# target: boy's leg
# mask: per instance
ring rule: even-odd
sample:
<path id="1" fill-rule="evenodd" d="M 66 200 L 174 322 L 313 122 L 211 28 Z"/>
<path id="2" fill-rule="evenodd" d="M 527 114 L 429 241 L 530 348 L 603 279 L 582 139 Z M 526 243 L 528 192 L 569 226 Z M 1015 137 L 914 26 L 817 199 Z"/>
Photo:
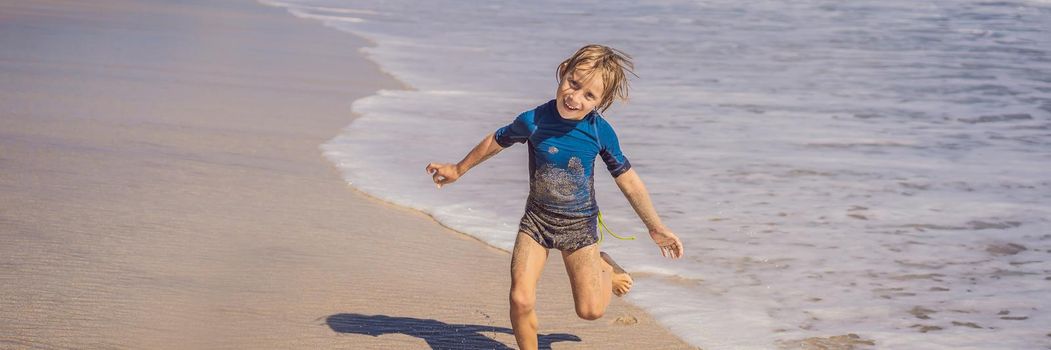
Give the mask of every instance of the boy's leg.
<path id="1" fill-rule="evenodd" d="M 563 257 L 572 288 L 576 311 L 579 317 L 588 320 L 594 320 L 602 317 L 610 302 L 612 294 L 616 291 L 619 296 L 630 290 L 632 283 L 630 276 L 622 269 L 605 253 L 600 253 L 598 243 L 571 252 L 562 252 Z"/>
<path id="2" fill-rule="evenodd" d="M 542 246 L 525 233 L 519 232 L 512 255 L 511 270 L 512 280 L 510 292 L 510 314 L 512 327 L 519 349 L 525 350 L 538 349 L 537 339 L 538 325 L 535 309 L 537 283 L 548 255 L 548 250 Z"/>

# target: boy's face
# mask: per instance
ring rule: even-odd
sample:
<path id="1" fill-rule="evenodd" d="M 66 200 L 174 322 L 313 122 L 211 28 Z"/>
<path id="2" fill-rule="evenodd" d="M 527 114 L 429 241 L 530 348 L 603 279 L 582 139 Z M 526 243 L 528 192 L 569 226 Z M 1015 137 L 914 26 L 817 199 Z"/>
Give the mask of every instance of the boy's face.
<path id="1" fill-rule="evenodd" d="M 557 109 L 562 118 L 577 120 L 582 119 L 599 105 L 602 100 L 603 86 L 603 80 L 600 74 L 591 74 L 590 79 L 587 79 L 588 71 L 584 69 L 578 68 L 564 76 L 556 92 L 556 101 Z"/>

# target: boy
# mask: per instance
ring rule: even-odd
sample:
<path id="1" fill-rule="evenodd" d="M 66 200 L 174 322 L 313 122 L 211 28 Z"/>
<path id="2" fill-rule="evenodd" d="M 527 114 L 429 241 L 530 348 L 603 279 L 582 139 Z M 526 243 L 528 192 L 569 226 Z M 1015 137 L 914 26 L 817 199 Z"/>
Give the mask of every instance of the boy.
<path id="1" fill-rule="evenodd" d="M 534 309 L 536 286 L 550 249 L 560 249 L 570 279 L 577 315 L 583 319 L 594 320 L 602 316 L 613 294 L 621 296 L 631 290 L 632 278 L 607 255 L 599 250 L 597 225 L 598 209 L 594 196 L 592 168 L 596 157 L 601 156 L 616 183 L 649 230 L 650 235 L 665 257 L 678 258 L 685 252 L 678 237 L 661 223 L 643 183 L 621 151 L 615 132 L 598 112 L 607 110 L 615 98 L 626 99 L 628 87 L 625 73 L 633 68 L 630 57 L 617 50 L 602 45 L 587 45 L 560 64 L 556 72 L 559 82 L 555 99 L 520 115 L 510 124 L 488 135 L 459 163 L 431 163 L 426 168 L 439 188 L 455 181 L 473 167 L 515 143 L 529 143 L 530 192 L 512 255 L 511 267 L 510 314 L 513 331 L 520 349 L 536 349 L 538 324 Z"/>

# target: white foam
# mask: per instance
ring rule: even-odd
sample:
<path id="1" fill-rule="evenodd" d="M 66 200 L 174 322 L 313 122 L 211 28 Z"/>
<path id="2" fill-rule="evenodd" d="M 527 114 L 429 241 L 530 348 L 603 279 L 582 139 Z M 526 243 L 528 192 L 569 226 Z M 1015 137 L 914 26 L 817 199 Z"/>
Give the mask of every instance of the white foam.
<path id="1" fill-rule="evenodd" d="M 365 21 L 364 19 L 355 17 L 331 15 L 324 15 L 316 14 L 311 12 L 292 8 L 288 11 L 297 17 L 302 18 L 319 20 L 324 21 L 331 23 L 345 22 L 354 23 L 360 23 Z"/>

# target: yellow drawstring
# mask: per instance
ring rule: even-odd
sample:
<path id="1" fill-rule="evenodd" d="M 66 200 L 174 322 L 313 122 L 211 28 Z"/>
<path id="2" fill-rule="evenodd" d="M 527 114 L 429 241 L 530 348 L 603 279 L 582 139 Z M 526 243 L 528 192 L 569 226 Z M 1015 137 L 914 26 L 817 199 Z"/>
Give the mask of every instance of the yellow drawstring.
<path id="1" fill-rule="evenodd" d="M 600 236 L 598 241 L 600 244 L 603 240 L 604 235 L 602 234 L 601 230 L 603 230 L 608 233 L 612 236 L 618 239 L 623 240 L 635 240 L 636 238 L 635 236 L 623 237 L 619 236 L 608 229 L 604 223 L 601 212 L 598 212 L 598 222 L 601 229 L 600 231 Z"/>

